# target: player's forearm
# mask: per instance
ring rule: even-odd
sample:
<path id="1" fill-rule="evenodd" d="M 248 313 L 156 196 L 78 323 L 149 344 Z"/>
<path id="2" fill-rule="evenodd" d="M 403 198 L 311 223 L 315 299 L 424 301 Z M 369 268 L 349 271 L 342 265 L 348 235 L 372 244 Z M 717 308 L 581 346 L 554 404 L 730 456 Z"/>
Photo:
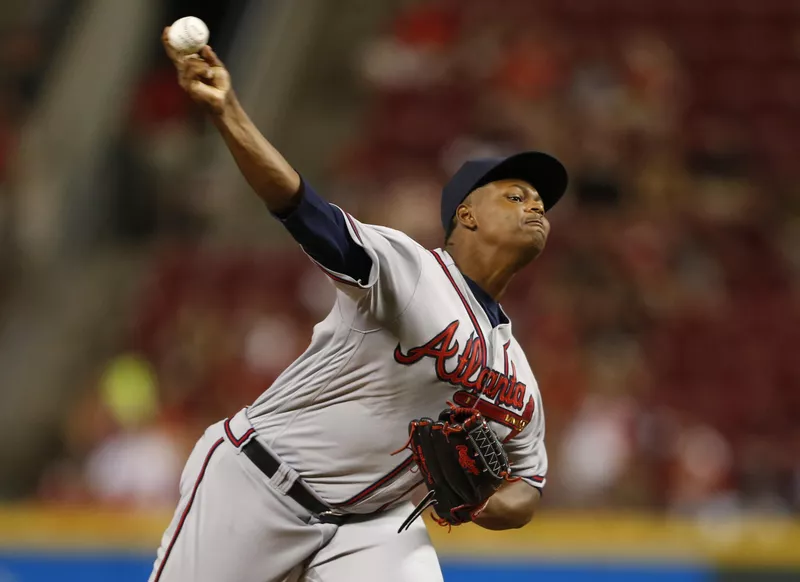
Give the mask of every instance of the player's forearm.
<path id="1" fill-rule="evenodd" d="M 290 209 L 296 202 L 296 196 L 299 192 L 301 180 L 298 174 L 277 150 L 270 144 L 253 123 L 234 95 L 230 95 L 228 103 L 220 113 L 213 116 L 214 123 L 223 137 L 241 172 L 247 181 L 271 212 L 280 213 Z"/>
<path id="2" fill-rule="evenodd" d="M 490 530 L 501 530 L 521 528 L 531 521 L 535 513 L 541 495 L 538 490 L 521 481 L 517 481 L 506 485 L 499 490 L 490 498 L 485 508 L 474 520 L 477 525 Z"/>

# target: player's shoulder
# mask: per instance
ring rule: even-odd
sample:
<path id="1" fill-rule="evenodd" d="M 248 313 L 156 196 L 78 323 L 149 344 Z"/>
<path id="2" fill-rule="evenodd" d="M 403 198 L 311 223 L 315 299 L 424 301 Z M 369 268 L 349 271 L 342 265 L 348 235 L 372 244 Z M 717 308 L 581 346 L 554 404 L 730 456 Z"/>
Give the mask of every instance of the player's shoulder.
<path id="1" fill-rule="evenodd" d="M 367 225 L 381 236 L 394 243 L 416 248 L 417 250 L 426 251 L 426 249 L 420 243 L 404 232 L 393 228 L 379 225 Z"/>
<path id="2" fill-rule="evenodd" d="M 369 236 L 379 237 L 395 247 L 402 247 L 408 249 L 412 249 L 418 252 L 427 252 L 427 249 L 414 239 L 403 231 L 390 227 L 368 223 L 355 220 L 357 228 Z"/>

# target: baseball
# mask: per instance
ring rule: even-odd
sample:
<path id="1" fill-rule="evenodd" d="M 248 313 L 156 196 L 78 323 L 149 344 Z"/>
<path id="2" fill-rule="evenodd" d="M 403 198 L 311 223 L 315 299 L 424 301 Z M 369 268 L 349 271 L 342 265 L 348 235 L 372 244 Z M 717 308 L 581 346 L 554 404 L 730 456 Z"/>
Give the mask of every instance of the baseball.
<path id="1" fill-rule="evenodd" d="M 200 51 L 208 42 L 210 34 L 207 26 L 201 19 L 191 16 L 187 16 L 179 19 L 172 24 L 168 33 L 168 42 L 175 50 L 183 54 L 194 54 Z"/>

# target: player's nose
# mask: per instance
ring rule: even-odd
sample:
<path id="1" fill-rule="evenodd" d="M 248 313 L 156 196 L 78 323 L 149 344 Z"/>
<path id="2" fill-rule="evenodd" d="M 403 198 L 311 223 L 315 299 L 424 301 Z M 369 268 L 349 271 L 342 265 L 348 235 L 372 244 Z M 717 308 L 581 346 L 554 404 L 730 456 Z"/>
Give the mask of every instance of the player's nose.
<path id="1" fill-rule="evenodd" d="M 524 210 L 526 214 L 531 214 L 540 216 L 544 216 L 544 210 L 540 202 L 533 202 L 525 206 Z"/>

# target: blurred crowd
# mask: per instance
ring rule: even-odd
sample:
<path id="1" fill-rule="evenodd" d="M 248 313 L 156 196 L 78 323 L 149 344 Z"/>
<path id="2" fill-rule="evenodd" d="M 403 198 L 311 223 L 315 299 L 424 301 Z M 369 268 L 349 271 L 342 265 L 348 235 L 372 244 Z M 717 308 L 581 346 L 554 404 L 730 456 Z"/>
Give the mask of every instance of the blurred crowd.
<path id="1" fill-rule="evenodd" d="M 14 217 L 13 161 L 19 144 L 22 128 L 34 105 L 52 56 L 76 4 L 73 0 L 38 0 L 32 1 L 4 0 L 0 9 L 0 304 L 7 289 L 6 285 L 14 264 L 14 235 L 12 230 Z"/>
<path id="2" fill-rule="evenodd" d="M 409 5 L 354 59 L 354 69 L 372 97 L 358 134 L 329 164 L 329 178 L 316 187 L 364 221 L 397 227 L 431 248 L 442 244 L 438 212 L 440 186 L 465 158 L 535 148 L 556 154 L 571 171 L 570 193 L 551 215 L 552 232 L 546 253 L 515 281 L 502 302 L 531 361 L 545 401 L 549 463 L 548 507 L 640 508 L 694 515 L 800 512 L 800 365 L 794 353 L 800 342 L 800 170 L 795 163 L 800 139 L 800 9 L 794 0 L 731 1 L 581 0 L 433 0 Z M 331 305 L 332 288 L 295 248 L 272 252 L 204 250 L 183 245 L 158 252 L 125 349 L 104 368 L 65 426 L 65 454 L 44 473 L 39 493 L 44 500 L 173 505 L 183 460 L 205 426 L 251 402 L 308 343 L 312 327 Z M 168 107 L 171 82 L 155 91 Z M 149 126 L 164 132 L 163 118 L 153 116 Z"/>
<path id="3" fill-rule="evenodd" d="M 111 175 L 114 176 L 111 224 L 111 232 L 125 244 L 137 245 L 153 241 L 178 240 L 187 241 L 196 240 L 205 234 L 207 177 L 201 163 L 207 153 L 202 112 L 192 104 L 177 82 L 174 68 L 154 38 L 151 53 L 146 60 L 126 108 L 122 127 L 112 159 Z M 225 58 L 232 30 L 249 2 L 229 4 L 208 0 L 170 0 L 163 3 L 162 20 L 166 25 L 187 14 L 198 15 L 214 29 L 213 45 L 220 56 Z"/>

